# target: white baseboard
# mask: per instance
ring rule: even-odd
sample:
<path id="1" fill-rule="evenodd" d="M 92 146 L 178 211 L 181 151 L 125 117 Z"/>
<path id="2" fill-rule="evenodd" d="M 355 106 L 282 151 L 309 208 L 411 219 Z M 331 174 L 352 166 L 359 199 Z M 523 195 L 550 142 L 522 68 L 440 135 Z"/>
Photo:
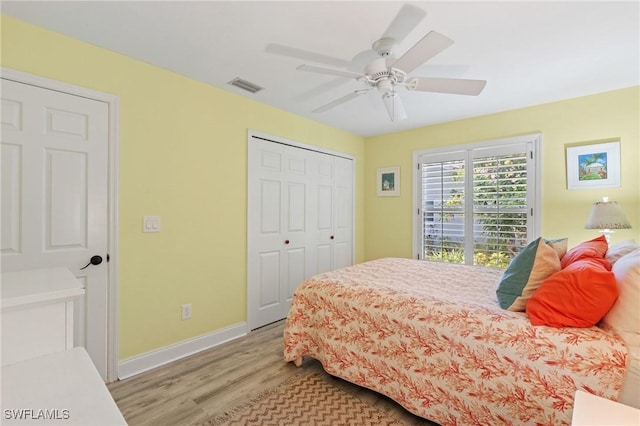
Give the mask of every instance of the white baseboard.
<path id="1" fill-rule="evenodd" d="M 246 335 L 247 333 L 247 323 L 243 322 L 226 328 L 156 350 L 118 362 L 118 379 L 124 379 L 130 377 L 177 360 L 185 357 Z"/>

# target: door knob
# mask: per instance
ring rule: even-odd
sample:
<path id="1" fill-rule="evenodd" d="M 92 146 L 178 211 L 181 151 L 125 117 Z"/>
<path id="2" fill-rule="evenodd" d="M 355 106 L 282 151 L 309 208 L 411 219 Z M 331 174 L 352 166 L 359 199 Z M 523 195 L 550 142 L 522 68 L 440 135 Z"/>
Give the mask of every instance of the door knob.
<path id="1" fill-rule="evenodd" d="M 330 239 L 333 240 L 334 238 L 333 234 L 332 236 L 331 234 Z"/>
<path id="2" fill-rule="evenodd" d="M 101 264 L 103 260 L 101 256 L 97 255 L 91 257 L 90 262 L 86 265 L 84 267 L 80 268 L 80 270 L 84 270 L 85 269 L 89 266 L 92 265 L 97 265 Z"/>
<path id="3" fill-rule="evenodd" d="M 284 243 L 288 245 L 290 242 L 289 240 L 285 240 Z"/>

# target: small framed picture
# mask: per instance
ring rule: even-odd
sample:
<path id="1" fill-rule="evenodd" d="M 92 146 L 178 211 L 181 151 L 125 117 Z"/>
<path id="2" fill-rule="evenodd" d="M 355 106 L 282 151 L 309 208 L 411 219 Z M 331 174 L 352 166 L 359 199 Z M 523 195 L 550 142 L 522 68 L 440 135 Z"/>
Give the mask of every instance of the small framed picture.
<path id="1" fill-rule="evenodd" d="M 378 168 L 376 174 L 377 182 L 376 186 L 377 188 L 377 196 L 400 196 L 400 167 L 389 167 L 387 168 Z"/>
<path id="2" fill-rule="evenodd" d="M 567 189 L 599 188 L 608 187 L 620 187 L 620 144 L 618 140 L 613 142 L 569 147 L 566 150 L 567 174 Z"/>

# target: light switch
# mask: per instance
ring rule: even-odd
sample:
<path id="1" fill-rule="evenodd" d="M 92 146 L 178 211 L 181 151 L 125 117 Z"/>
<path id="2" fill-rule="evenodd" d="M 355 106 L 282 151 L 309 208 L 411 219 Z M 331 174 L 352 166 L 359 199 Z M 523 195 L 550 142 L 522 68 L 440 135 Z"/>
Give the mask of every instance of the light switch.
<path id="1" fill-rule="evenodd" d="M 160 216 L 144 216 L 143 219 L 143 232 L 160 232 Z"/>

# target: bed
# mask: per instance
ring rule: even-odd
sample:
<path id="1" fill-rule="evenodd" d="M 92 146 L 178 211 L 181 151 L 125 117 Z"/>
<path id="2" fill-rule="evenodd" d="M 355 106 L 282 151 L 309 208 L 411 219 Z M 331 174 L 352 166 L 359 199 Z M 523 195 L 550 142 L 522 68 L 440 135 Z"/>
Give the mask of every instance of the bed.
<path id="1" fill-rule="evenodd" d="M 284 359 L 300 365 L 303 356 L 309 356 L 320 361 L 328 373 L 390 397 L 412 413 L 443 425 L 495 424 L 529 424 L 552 425 L 570 424 L 575 393 L 578 389 L 616 401 L 620 398 L 623 386 L 637 389 L 638 383 L 624 385 L 629 361 L 629 352 L 624 340 L 615 332 L 600 327 L 576 328 L 559 328 L 532 325 L 525 312 L 512 312 L 501 308 L 496 299 L 496 284 L 504 271 L 490 268 L 396 258 L 383 258 L 311 277 L 296 289 L 284 329 Z"/>

